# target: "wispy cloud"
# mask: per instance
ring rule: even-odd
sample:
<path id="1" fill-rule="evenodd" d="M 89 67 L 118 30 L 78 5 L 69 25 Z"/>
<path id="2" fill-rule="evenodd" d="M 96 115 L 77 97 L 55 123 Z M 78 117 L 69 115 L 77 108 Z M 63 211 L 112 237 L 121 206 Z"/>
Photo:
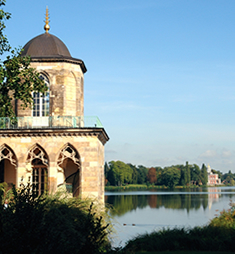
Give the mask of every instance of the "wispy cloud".
<path id="1" fill-rule="evenodd" d="M 213 158 L 217 156 L 217 152 L 214 150 L 208 150 L 203 153 L 199 155 L 199 158 L 204 159 Z"/>
<path id="2" fill-rule="evenodd" d="M 229 150 L 226 150 L 222 151 L 222 157 L 226 158 L 230 158 L 232 156 L 232 152 Z"/>

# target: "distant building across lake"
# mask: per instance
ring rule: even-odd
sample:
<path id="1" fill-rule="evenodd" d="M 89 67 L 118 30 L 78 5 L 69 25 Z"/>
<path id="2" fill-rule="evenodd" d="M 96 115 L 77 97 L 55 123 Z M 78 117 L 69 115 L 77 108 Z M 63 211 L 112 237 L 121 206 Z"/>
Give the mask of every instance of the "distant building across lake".
<path id="1" fill-rule="evenodd" d="M 220 185 L 221 183 L 221 179 L 219 179 L 218 174 L 214 174 L 211 169 L 210 165 L 209 164 L 207 168 L 208 176 L 208 183 L 206 184 L 211 185 Z"/>

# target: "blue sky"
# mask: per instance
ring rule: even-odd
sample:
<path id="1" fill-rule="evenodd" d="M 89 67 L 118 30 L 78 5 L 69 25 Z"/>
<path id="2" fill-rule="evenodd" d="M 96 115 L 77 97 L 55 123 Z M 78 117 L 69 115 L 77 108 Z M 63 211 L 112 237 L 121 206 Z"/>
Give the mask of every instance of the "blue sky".
<path id="1" fill-rule="evenodd" d="M 6 34 L 14 47 L 23 46 L 32 38 L 43 33 L 46 5 L 49 9 L 51 33 L 60 38 L 67 46 L 72 56 L 84 60 L 88 71 L 85 75 L 85 115 L 98 115 L 110 138 L 105 147 L 105 161 L 119 160 L 136 165 L 153 166 L 168 166 L 178 164 L 195 163 L 200 166 L 204 163 L 221 172 L 235 171 L 235 52 L 234 48 L 235 42 L 235 0 L 229 0 L 115 0 L 86 1 L 72 0 L 47 0 L 34 1 L 30 0 L 12 1 L 8 0 L 4 9 L 12 13 L 12 19 L 7 22 Z"/>

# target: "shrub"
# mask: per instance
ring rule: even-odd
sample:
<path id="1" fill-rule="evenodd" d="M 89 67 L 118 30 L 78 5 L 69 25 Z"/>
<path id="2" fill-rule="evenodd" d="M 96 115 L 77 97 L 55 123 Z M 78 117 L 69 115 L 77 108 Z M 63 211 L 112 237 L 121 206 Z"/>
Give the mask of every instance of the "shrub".
<path id="1" fill-rule="evenodd" d="M 0 211 L 0 253 L 45 253 L 102 253 L 110 247 L 107 237 L 107 227 L 102 216 L 97 214 L 96 206 L 90 201 L 82 201 L 81 199 L 69 197 L 67 193 L 63 192 L 52 195 L 38 197 L 31 192 L 31 187 L 29 186 L 17 189 L 13 186 L 12 190 L 13 194 L 9 201 L 7 209 L 2 205 Z"/>
<path id="2" fill-rule="evenodd" d="M 231 202 L 230 203 L 230 209 L 228 210 L 222 210 L 224 211 L 220 212 L 220 215 L 211 220 L 210 225 L 216 227 L 220 227 L 231 228 L 235 229 L 235 204 Z"/>

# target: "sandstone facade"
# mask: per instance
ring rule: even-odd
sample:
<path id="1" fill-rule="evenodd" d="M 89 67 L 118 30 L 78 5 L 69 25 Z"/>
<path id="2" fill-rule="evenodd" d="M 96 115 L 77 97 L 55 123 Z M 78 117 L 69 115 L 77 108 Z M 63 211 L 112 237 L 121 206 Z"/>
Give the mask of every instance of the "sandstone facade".
<path id="1" fill-rule="evenodd" d="M 22 184 L 31 183 L 35 191 L 39 195 L 45 192 L 55 192 L 58 187 L 63 185 L 76 196 L 80 196 L 83 198 L 89 196 L 95 197 L 100 201 L 104 202 L 104 145 L 109 139 L 103 127 L 97 119 L 92 123 L 87 124 L 84 115 L 84 75 L 86 68 L 83 61 L 79 59 L 72 58 L 65 44 L 57 37 L 48 33 L 48 23 L 46 33 L 39 35 L 28 42 L 24 47 L 23 56 L 31 55 L 31 66 L 38 71 L 48 87 L 48 93 L 43 94 L 33 93 L 34 101 L 34 107 L 22 110 L 20 101 L 13 101 L 13 103 L 17 118 L 17 123 L 13 123 L 9 118 L 0 119 L 0 182 L 7 182 L 9 187 L 14 184 L 18 187 Z"/>

